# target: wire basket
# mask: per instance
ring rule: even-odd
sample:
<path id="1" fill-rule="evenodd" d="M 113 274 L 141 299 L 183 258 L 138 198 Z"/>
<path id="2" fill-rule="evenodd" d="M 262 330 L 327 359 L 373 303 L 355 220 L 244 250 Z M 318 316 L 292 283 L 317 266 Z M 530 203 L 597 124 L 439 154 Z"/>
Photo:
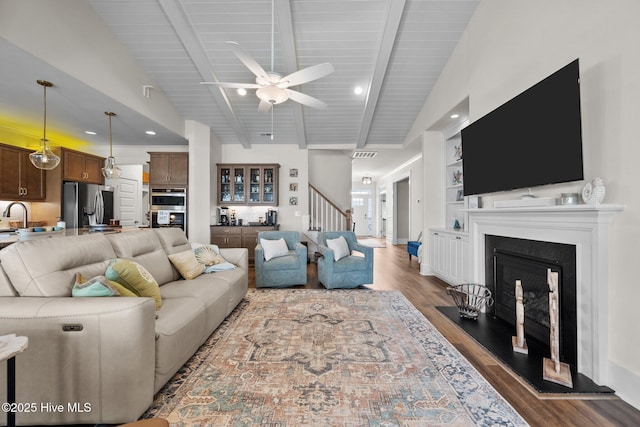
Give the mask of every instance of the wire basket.
<path id="1" fill-rule="evenodd" d="M 491 291 L 483 285 L 471 284 L 462 284 L 456 286 L 448 287 L 446 290 L 447 294 L 451 296 L 459 310 L 460 317 L 476 320 L 479 314 L 484 308 L 486 306 L 491 306 L 494 301 L 491 295 Z"/>

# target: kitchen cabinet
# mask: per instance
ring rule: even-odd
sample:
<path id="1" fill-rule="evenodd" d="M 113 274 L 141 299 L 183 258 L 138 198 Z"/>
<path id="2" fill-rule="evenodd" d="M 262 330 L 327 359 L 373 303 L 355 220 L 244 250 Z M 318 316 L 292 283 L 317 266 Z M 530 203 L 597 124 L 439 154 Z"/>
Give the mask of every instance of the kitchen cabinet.
<path id="1" fill-rule="evenodd" d="M 0 144 L 0 198 L 12 200 L 41 201 L 45 200 L 46 196 L 46 190 L 45 171 L 34 167 L 29 158 L 32 150 L 6 145 Z"/>
<path id="2" fill-rule="evenodd" d="M 186 187 L 188 184 L 188 152 L 149 152 L 150 157 L 149 174 L 149 182 L 150 186 L 160 186 L 169 188 L 177 186 Z"/>
<path id="3" fill-rule="evenodd" d="M 62 180 L 69 181 L 82 182 L 102 185 L 104 182 L 104 178 L 102 174 L 102 168 L 104 165 L 105 158 L 73 150 L 61 148 L 62 163 Z"/>
<path id="4" fill-rule="evenodd" d="M 255 247 L 258 242 L 258 233 L 262 231 L 268 231 L 277 230 L 280 226 L 211 226 L 211 243 L 223 248 L 228 248 L 232 247 L 248 249 L 248 255 L 249 263 L 253 264 L 255 260 Z"/>
<path id="5" fill-rule="evenodd" d="M 434 275 L 439 278 L 452 285 L 456 285 L 470 282 L 469 253 L 469 238 L 468 233 L 454 231 L 447 229 L 430 229 L 430 237 L 429 244 L 431 269 Z"/>
<path id="6" fill-rule="evenodd" d="M 278 206 L 278 188 L 279 164 L 217 164 L 218 190 L 218 203 L 228 205 L 253 205 Z"/>

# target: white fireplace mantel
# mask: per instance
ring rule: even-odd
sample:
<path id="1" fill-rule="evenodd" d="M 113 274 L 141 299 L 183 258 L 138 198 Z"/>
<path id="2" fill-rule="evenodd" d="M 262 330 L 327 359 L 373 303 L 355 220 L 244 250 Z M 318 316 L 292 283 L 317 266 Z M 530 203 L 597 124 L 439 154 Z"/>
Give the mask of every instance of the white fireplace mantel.
<path id="1" fill-rule="evenodd" d="M 469 216 L 468 220 L 470 244 L 470 259 L 471 277 L 474 283 L 485 284 L 485 235 L 491 235 L 576 245 L 576 269 L 578 360 L 577 370 L 600 384 L 607 384 L 609 338 L 608 328 L 609 316 L 608 298 L 609 288 L 608 254 L 609 226 L 612 216 L 624 210 L 624 205 L 604 204 L 597 205 L 584 204 L 531 207 L 471 209 L 466 210 Z"/>

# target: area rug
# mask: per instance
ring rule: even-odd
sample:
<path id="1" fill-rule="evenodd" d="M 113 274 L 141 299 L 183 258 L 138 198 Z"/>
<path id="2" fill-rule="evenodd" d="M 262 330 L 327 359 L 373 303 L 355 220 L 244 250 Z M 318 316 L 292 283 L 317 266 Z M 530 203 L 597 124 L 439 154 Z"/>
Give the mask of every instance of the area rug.
<path id="1" fill-rule="evenodd" d="M 374 248 L 385 248 L 386 246 L 385 244 L 376 239 L 357 239 L 358 243 L 362 244 L 362 245 Z"/>
<path id="2" fill-rule="evenodd" d="M 527 424 L 517 413 L 400 292 L 366 290 L 296 290 L 261 289 L 250 290 L 245 299 L 176 376 L 159 393 L 145 417 L 164 417 L 174 426 L 413 426 L 522 426 Z"/>

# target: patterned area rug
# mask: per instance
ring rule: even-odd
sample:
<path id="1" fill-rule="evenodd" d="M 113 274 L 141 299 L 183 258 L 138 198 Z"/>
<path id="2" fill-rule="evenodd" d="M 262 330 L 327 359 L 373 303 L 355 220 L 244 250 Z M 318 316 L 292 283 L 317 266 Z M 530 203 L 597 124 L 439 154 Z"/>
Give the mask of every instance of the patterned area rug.
<path id="1" fill-rule="evenodd" d="M 246 298 L 185 366 L 159 393 L 145 417 L 164 417 L 174 426 L 410 426 L 522 426 L 527 425 L 515 411 L 428 321 L 398 291 L 348 290 L 305 290 L 251 289 Z"/>

